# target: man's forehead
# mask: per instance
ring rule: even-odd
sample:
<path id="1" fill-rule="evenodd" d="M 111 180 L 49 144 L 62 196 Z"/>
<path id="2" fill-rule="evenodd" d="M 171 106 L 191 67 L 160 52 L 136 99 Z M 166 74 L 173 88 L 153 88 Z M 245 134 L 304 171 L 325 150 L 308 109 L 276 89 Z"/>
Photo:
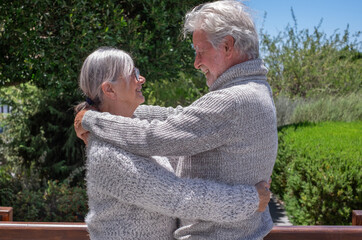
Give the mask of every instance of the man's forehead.
<path id="1" fill-rule="evenodd" d="M 199 42 L 195 44 L 195 43 L 192 44 L 192 48 L 196 51 L 204 51 L 209 49 L 212 48 L 212 44 L 210 42 L 206 41 L 207 42 Z"/>
<path id="2" fill-rule="evenodd" d="M 208 42 L 208 39 L 205 32 L 201 30 L 198 30 L 193 32 L 193 36 L 192 40 L 194 45 L 196 46 L 194 47 L 199 47 L 199 48 L 207 42 Z"/>
<path id="3" fill-rule="evenodd" d="M 207 51 L 213 48 L 212 44 L 208 42 L 203 44 L 201 43 L 202 44 L 198 44 L 196 45 L 192 44 L 192 48 L 196 51 L 198 52 L 202 52 Z"/>

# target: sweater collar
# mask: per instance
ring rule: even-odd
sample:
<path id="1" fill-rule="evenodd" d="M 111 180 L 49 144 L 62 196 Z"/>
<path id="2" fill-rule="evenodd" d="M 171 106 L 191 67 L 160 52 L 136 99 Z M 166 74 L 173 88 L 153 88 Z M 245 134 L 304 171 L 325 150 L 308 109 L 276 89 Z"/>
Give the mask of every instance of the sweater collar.
<path id="1" fill-rule="evenodd" d="M 218 89 L 220 88 L 226 83 L 234 79 L 239 78 L 237 79 L 242 79 L 249 76 L 255 76 L 259 75 L 265 76 L 269 72 L 268 71 L 264 64 L 263 60 L 259 59 L 253 59 L 255 60 L 251 60 L 235 65 L 228 69 L 210 86 L 209 91 L 213 91 Z"/>

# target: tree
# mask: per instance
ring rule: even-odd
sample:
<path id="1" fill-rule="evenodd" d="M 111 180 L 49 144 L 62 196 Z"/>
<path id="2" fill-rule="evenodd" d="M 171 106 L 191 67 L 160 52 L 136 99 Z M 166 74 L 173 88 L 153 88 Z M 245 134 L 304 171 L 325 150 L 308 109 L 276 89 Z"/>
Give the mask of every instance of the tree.
<path id="1" fill-rule="evenodd" d="M 64 179 L 75 169 L 83 164 L 84 154 L 82 144 L 75 136 L 73 129 L 73 121 L 72 106 L 83 99 L 79 91 L 77 80 L 81 65 L 86 56 L 100 46 L 113 46 L 130 52 L 141 71 L 151 83 L 163 80 L 175 81 L 180 77 L 179 72 L 193 73 L 192 61 L 193 57 L 190 38 L 183 41 L 180 35 L 184 15 L 188 9 L 201 2 L 194 0 L 179 1 L 167 0 L 154 0 L 150 1 L 130 0 L 77 1 L 73 0 L 15 0 L 0 2 L 0 50 L 1 54 L 0 69 L 1 100 L 13 107 L 13 113 L 6 118 L 8 132 L 1 137 L 6 138 L 8 154 L 19 157 L 22 163 L 29 167 L 34 163 L 45 179 Z M 152 90 L 145 91 L 151 94 Z"/>
<path id="2" fill-rule="evenodd" d="M 261 31 L 261 45 L 265 55 L 264 59 L 269 69 L 268 80 L 273 89 L 274 95 L 284 95 L 291 98 L 300 97 L 317 97 L 323 95 L 345 95 L 351 93 L 360 93 L 362 78 L 362 62 L 361 43 L 357 42 L 350 34 L 348 28 L 341 34 L 336 31 L 333 35 L 329 37 L 324 33 L 319 30 L 322 20 L 312 33 L 305 29 L 299 31 L 297 27 L 297 21 L 292 9 L 292 16 L 294 20 L 294 26 L 288 25 L 283 32 L 280 32 L 277 37 L 272 37 L 265 32 Z M 361 32 L 355 34 L 356 40 Z"/>

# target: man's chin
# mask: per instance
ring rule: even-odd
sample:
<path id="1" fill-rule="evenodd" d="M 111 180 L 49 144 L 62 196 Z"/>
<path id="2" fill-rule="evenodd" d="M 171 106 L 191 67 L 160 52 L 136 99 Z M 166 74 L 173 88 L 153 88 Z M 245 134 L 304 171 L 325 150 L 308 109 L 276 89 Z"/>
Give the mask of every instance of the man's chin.
<path id="1" fill-rule="evenodd" d="M 206 79 L 206 85 L 209 87 L 211 87 L 215 81 L 214 79 Z"/>

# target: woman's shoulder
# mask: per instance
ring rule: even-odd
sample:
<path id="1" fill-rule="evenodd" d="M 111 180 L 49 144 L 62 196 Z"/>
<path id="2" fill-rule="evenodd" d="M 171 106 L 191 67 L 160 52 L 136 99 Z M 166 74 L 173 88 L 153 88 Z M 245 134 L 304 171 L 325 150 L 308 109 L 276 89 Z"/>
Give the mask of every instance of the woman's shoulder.
<path id="1" fill-rule="evenodd" d="M 128 171 L 132 169 L 132 172 L 137 172 L 141 173 L 146 171 L 151 172 L 158 172 L 161 174 L 166 174 L 165 171 L 173 173 L 175 172 L 167 157 L 155 156 L 149 157 L 139 156 L 108 143 L 97 138 L 94 137 L 89 139 L 87 150 L 87 167 L 94 169 L 103 169 L 106 165 L 111 168 L 123 169 Z"/>
<path id="2" fill-rule="evenodd" d="M 91 157 L 96 158 L 94 157 L 106 158 L 104 157 L 111 158 L 113 157 L 111 156 L 120 156 L 118 155 L 124 156 L 126 153 L 126 151 L 120 148 L 119 148 L 112 144 L 102 140 L 93 135 L 91 135 L 88 142 L 87 149 L 87 154 L 88 158 Z"/>

